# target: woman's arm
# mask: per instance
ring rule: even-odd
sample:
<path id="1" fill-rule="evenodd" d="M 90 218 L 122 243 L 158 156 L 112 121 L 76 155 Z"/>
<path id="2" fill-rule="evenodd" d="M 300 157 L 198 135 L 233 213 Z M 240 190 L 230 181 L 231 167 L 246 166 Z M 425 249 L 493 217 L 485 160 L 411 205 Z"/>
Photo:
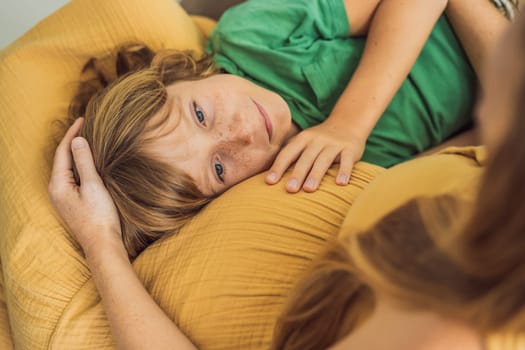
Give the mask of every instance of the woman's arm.
<path id="1" fill-rule="evenodd" d="M 120 349 L 196 349 L 152 299 L 135 274 L 121 239 L 120 225 L 117 211 L 95 168 L 89 147 L 85 139 L 75 137 L 80 129 L 82 121 L 80 117 L 68 131 L 56 150 L 53 168 L 49 186 L 49 192 L 51 200 L 69 230 L 78 241 L 83 249 L 96 286 L 101 296 L 115 342 Z M 79 173 L 81 185 L 77 186 L 74 179 L 72 170 L 73 158 Z"/>
<path id="2" fill-rule="evenodd" d="M 197 349 L 166 315 L 154 301 L 145 289 L 134 272 L 128 258 L 126 250 L 121 242 L 115 242 L 111 247 L 108 243 L 85 254 L 96 286 L 100 294 L 111 328 L 113 336 L 119 348 L 124 349 Z M 120 232 L 114 232 L 113 236 L 120 237 Z"/>
<path id="3" fill-rule="evenodd" d="M 357 349 L 378 350 L 388 349 L 393 350 L 438 350 L 442 349 L 453 350 L 483 350 L 482 340 L 475 330 L 463 323 L 430 311 L 409 310 L 397 305 L 385 297 L 379 297 L 374 312 L 364 323 L 334 346 L 331 350 Z"/>
<path id="4" fill-rule="evenodd" d="M 446 12 L 447 17 L 462 45 L 470 61 L 480 80 L 482 88 L 485 84 L 483 70 L 483 62 L 488 57 L 490 52 L 494 51 L 499 38 L 508 27 L 509 22 L 496 8 L 489 0 L 449 0 Z"/>
<path id="5" fill-rule="evenodd" d="M 271 184 L 277 182 L 288 167 L 297 160 L 296 164 L 287 184 L 287 191 L 296 192 L 302 188 L 306 191 L 315 191 L 328 168 L 335 162 L 340 162 L 337 183 L 343 185 L 348 183 L 353 164 L 360 159 L 364 151 L 366 140 L 412 68 L 435 24 L 444 11 L 448 0 L 384 0 L 380 1 L 344 0 L 351 29 L 351 36 L 367 35 L 364 52 L 351 80 L 335 105 L 330 115 L 324 123 L 305 130 L 291 140 L 279 154 L 270 170 L 267 182 Z"/>

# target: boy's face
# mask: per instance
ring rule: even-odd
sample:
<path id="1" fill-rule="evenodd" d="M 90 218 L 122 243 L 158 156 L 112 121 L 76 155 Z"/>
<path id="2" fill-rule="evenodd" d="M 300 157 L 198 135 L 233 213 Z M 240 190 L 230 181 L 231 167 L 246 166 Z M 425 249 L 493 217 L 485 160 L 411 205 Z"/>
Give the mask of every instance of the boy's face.
<path id="1" fill-rule="evenodd" d="M 168 113 L 167 121 L 147 136 L 146 150 L 159 160 L 165 161 L 189 175 L 204 195 L 213 195 L 222 192 L 239 182 L 268 168 L 283 145 L 293 131 L 290 111 L 286 103 L 278 94 L 258 86 L 243 78 L 227 74 L 219 74 L 200 80 L 178 82 L 167 87 L 168 97 L 165 107 L 149 122 L 154 123 Z"/>

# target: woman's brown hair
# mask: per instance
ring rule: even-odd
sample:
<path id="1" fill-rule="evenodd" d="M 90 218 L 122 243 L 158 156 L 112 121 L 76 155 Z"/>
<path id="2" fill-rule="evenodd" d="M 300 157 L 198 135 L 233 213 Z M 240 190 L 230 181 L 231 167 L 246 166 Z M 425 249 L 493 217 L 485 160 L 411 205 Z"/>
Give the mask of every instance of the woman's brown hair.
<path id="1" fill-rule="evenodd" d="M 525 246 L 525 138 L 525 17 L 521 16 L 513 27 L 515 54 L 519 56 L 514 78 L 518 81 L 513 98 L 516 103 L 511 124 L 505 138 L 491 156 L 481 182 L 479 195 L 473 210 L 466 218 L 457 218 L 461 203 L 450 197 L 415 199 L 394 210 L 368 231 L 349 235 L 346 240 L 336 239 L 306 273 L 292 294 L 276 326 L 273 349 L 325 349 L 350 333 L 374 308 L 376 291 L 392 296 L 406 307 L 429 310 L 467 322 L 482 334 L 501 331 L 521 332 L 525 331 L 525 255 L 523 251 Z"/>
<path id="2" fill-rule="evenodd" d="M 190 52 L 167 50 L 156 53 L 143 44 L 129 44 L 104 57 L 90 59 L 84 67 L 77 92 L 70 105 L 68 123 L 72 124 L 76 118 L 83 116 L 85 120 L 80 135 L 87 139 L 91 147 L 96 168 L 119 211 L 123 240 L 130 257 L 135 257 L 149 244 L 160 237 L 176 232 L 210 200 L 199 191 L 191 179 L 182 171 L 155 159 L 145 152 L 144 145 L 149 141 L 148 133 L 162 124 L 169 117 L 163 111 L 167 98 L 166 86 L 181 80 L 191 80 L 204 78 L 217 72 L 209 56 L 198 57 Z M 157 113 L 162 116 L 161 120 L 150 121 Z"/>
<path id="3" fill-rule="evenodd" d="M 335 239 L 323 254 L 304 275 L 290 297 L 275 328 L 273 349 L 304 350 L 325 349 L 339 341 L 361 324 L 374 309 L 377 291 L 392 297 L 408 307 L 437 311 L 456 318 L 465 319 L 465 315 L 462 311 L 470 301 L 479 297 L 490 287 L 489 283 L 465 272 L 435 244 L 442 228 L 453 227 L 452 209 L 458 205 L 451 197 L 416 198 L 388 214 L 369 230 L 348 235 L 346 239 Z M 429 212 L 438 217 L 428 220 Z M 429 227 L 440 227 L 439 231 Z"/>
<path id="4" fill-rule="evenodd" d="M 513 66 L 513 79 L 505 83 L 513 85 L 514 95 L 511 99 L 517 102 L 512 106 L 513 114 L 504 138 L 491 154 L 487 168 L 484 174 L 477 205 L 464 230 L 451 245 L 451 253 L 464 269 L 475 275 L 496 280 L 493 291 L 481 300 L 493 316 L 482 325 L 486 328 L 504 328 L 508 330 L 524 330 L 525 320 L 522 314 L 525 306 L 525 299 L 523 292 L 525 288 L 525 185 L 525 56 L 525 15 L 521 15 L 508 34 L 507 40 L 511 40 L 514 46 L 513 54 L 517 56 L 513 60 L 520 63 Z"/>

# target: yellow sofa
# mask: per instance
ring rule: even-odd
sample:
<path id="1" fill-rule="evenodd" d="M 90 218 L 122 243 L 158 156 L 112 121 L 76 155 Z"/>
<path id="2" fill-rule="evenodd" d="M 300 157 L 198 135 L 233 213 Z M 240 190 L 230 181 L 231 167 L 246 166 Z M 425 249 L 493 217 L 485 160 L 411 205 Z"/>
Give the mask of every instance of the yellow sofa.
<path id="1" fill-rule="evenodd" d="M 191 18 L 172 0 L 74 0 L 46 19 L 0 53 L 0 316 L 0 349 L 111 349 L 113 342 L 103 308 L 80 249 L 61 224 L 47 197 L 47 189 L 56 132 L 52 121 L 64 118 L 81 68 L 89 57 L 106 54 L 116 45 L 131 41 L 142 41 L 154 48 L 168 47 L 201 51 L 213 22 L 200 18 Z M 475 190 L 463 191 L 466 186 L 474 189 L 481 167 L 475 151 L 457 151 L 441 157 L 439 162 L 429 161 L 421 168 L 416 161 L 388 171 L 370 164 L 361 163 L 356 166 L 349 187 L 336 186 L 332 170 L 315 194 L 286 194 L 282 185 L 266 186 L 260 174 L 233 188 L 208 206 L 177 235 L 161 239 L 143 252 L 134 263 L 135 270 L 150 293 L 171 318 L 202 349 L 267 349 L 271 340 L 274 324 L 288 293 L 310 261 L 320 253 L 326 240 L 338 234 L 341 225 L 356 198 L 360 204 L 345 221 L 347 225 L 377 220 L 382 210 L 375 210 L 376 203 L 399 200 L 398 193 L 404 193 L 403 200 L 419 193 L 410 188 L 415 184 L 434 193 L 456 193 L 470 197 Z M 388 182 L 388 195 L 359 196 L 375 177 L 374 185 Z M 418 170 L 425 171 L 425 176 L 418 176 Z"/>

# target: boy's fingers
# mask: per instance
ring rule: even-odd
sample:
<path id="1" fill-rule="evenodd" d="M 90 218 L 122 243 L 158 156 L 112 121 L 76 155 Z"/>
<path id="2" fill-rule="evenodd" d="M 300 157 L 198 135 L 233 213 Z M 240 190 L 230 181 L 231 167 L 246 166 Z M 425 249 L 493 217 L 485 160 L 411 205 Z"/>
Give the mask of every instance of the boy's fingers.
<path id="1" fill-rule="evenodd" d="M 286 186 L 287 191 L 293 193 L 299 191 L 303 184 L 307 174 L 311 171 L 313 164 L 317 161 L 319 154 L 323 151 L 322 145 L 317 145 L 313 144 L 315 145 L 308 146 L 302 153 L 297 161 L 295 165 L 292 173 L 287 181 Z"/>
<path id="2" fill-rule="evenodd" d="M 69 146 L 72 140 L 79 132 L 83 122 L 83 118 L 78 118 L 72 125 L 68 130 L 56 149 L 53 164 L 51 179 L 59 180 L 60 176 L 63 175 L 72 168 L 72 159 L 71 152 Z"/>
<path id="3" fill-rule="evenodd" d="M 294 142 L 292 141 L 281 150 L 277 156 L 265 179 L 266 183 L 270 184 L 274 184 L 278 182 L 282 177 L 282 176 L 292 163 L 295 162 L 300 155 L 304 148 L 303 144 L 299 142 Z"/>
<path id="4" fill-rule="evenodd" d="M 100 183 L 101 179 L 96 170 L 90 148 L 87 142 L 83 137 L 77 137 L 72 140 L 71 146 L 73 154 L 74 161 L 80 178 L 81 186 L 90 183 Z"/>
<path id="5" fill-rule="evenodd" d="M 320 153 L 315 162 L 303 186 L 303 190 L 306 192 L 313 192 L 317 190 L 322 179 L 330 167 L 333 163 L 337 155 L 337 150 L 333 149 L 325 149 Z"/>
<path id="6" fill-rule="evenodd" d="M 340 161 L 339 170 L 336 179 L 336 183 L 339 185 L 347 185 L 349 182 L 351 173 L 354 165 L 354 162 L 351 151 L 343 151 L 340 157 Z"/>

